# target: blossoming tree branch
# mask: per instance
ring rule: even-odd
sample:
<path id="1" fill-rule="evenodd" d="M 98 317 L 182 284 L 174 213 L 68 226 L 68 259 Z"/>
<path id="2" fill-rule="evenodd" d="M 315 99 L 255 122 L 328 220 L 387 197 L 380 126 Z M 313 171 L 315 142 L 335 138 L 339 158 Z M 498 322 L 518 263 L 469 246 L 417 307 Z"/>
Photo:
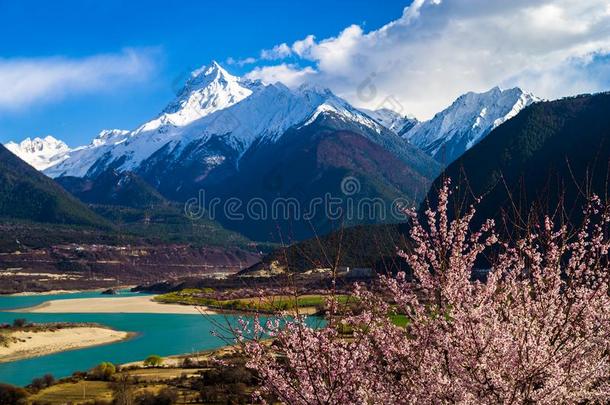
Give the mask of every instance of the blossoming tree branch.
<path id="1" fill-rule="evenodd" d="M 337 300 L 329 299 L 329 322 L 321 329 L 309 328 L 302 317 L 243 322 L 238 339 L 249 358 L 248 366 L 259 374 L 263 388 L 256 393 L 259 400 L 298 404 L 516 403 L 607 403 L 610 399 L 610 362 L 609 235 L 610 211 L 596 195 L 590 198 L 583 210 L 582 224 L 574 231 L 547 216 L 522 239 L 504 241 L 499 236 L 491 219 L 473 230 L 474 205 L 465 214 L 452 219 L 447 211 L 452 188 L 447 180 L 439 192 L 438 205 L 427 210 L 422 218 L 411 211 L 410 250 L 400 252 L 413 276 L 401 272 L 393 276 L 382 276 L 378 288 L 356 287 L 352 294 L 355 305 L 341 306 Z M 489 266 L 488 277 L 483 281 L 473 280 L 472 273 L 483 254 Z M 398 315 L 406 321 L 399 325 L 391 320 Z"/>

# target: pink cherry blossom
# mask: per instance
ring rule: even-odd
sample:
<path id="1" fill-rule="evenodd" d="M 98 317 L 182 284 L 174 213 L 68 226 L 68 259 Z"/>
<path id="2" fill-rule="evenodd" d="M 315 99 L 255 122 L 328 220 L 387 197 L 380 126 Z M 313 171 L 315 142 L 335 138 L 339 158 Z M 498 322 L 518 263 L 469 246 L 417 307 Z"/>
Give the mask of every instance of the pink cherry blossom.
<path id="1" fill-rule="evenodd" d="M 285 318 L 280 321 L 259 323 L 239 337 L 249 360 L 248 365 L 261 377 L 261 389 L 256 393 L 259 401 L 269 398 L 289 404 L 334 404 L 541 403 L 608 403 L 610 399 L 610 361 L 609 236 L 610 214 L 598 197 L 592 197 L 584 210 L 582 226 L 572 231 L 548 217 L 526 237 L 510 242 L 499 241 L 492 220 L 473 230 L 474 206 L 458 218 L 450 219 L 447 210 L 451 187 L 448 180 L 439 193 L 438 207 L 427 209 L 422 219 L 410 211 L 412 222 L 408 251 L 399 252 L 413 272 L 413 282 L 402 273 L 392 277 L 380 277 L 381 288 L 369 289 L 358 285 L 353 292 L 361 307 L 359 311 L 341 310 L 336 301 L 332 301 L 329 322 L 322 328 L 309 327 L 304 318 Z M 479 258 L 493 251 L 486 282 L 472 281 L 471 275 Z M 406 327 L 395 326 L 390 320 L 391 313 L 403 314 L 409 320 Z M 346 327 L 352 332 L 347 335 L 341 333 Z M 265 340 L 273 335 L 273 345 Z"/>

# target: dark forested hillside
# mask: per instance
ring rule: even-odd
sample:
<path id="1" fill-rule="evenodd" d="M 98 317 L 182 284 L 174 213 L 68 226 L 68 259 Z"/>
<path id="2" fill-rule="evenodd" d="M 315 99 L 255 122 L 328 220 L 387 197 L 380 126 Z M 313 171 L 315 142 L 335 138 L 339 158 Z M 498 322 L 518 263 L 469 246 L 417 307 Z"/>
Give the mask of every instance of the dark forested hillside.
<path id="1" fill-rule="evenodd" d="M 45 223 L 73 224 L 106 228 L 110 227 L 109 223 L 94 213 L 54 182 L 27 164 L 0 145 L 0 218 L 7 218 L 11 220 L 22 220 Z"/>
<path id="2" fill-rule="evenodd" d="M 60 177 L 55 180 L 72 194 L 77 197 L 82 201 L 89 204 L 94 204 L 115 205 L 136 208 L 146 208 L 169 205 L 168 203 L 156 190 L 134 173 L 130 172 L 124 172 L 120 173 L 114 170 L 110 169 L 99 174 L 95 179 L 72 177 Z"/>

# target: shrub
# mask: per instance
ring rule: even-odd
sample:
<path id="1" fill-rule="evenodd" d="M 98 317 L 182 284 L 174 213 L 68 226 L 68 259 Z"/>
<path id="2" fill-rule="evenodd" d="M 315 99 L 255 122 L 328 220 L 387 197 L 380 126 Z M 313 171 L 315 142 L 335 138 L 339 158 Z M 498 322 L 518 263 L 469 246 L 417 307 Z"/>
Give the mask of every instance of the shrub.
<path id="1" fill-rule="evenodd" d="M 201 378 L 193 383 L 193 389 L 198 390 L 200 394 L 200 399 L 205 403 L 251 403 L 248 388 L 256 383 L 256 379 L 252 371 L 246 368 L 243 361 L 235 359 L 228 364 L 217 364 L 212 368 L 201 371 Z"/>
<path id="2" fill-rule="evenodd" d="M 178 394 L 176 390 L 172 388 L 165 388 L 156 394 L 147 391 L 136 398 L 136 403 L 139 405 L 171 405 L 175 403 L 178 397 Z"/>
<path id="3" fill-rule="evenodd" d="M 24 318 L 17 318 L 13 320 L 13 327 L 18 328 L 22 328 L 26 326 L 27 324 L 27 320 Z"/>
<path id="4" fill-rule="evenodd" d="M 92 377 L 102 381 L 109 381 L 116 372 L 116 368 L 114 364 L 110 362 L 102 362 L 92 370 L 90 374 Z"/>
<path id="5" fill-rule="evenodd" d="M 135 383 L 129 376 L 128 374 L 122 374 L 112 383 L 113 399 L 113 403 L 117 405 L 130 405 L 134 404 L 134 397 L 135 397 L 133 384 Z"/>
<path id="6" fill-rule="evenodd" d="M 163 363 L 163 359 L 160 355 L 153 354 L 149 356 L 144 360 L 144 366 L 147 367 L 160 367 Z"/>
<path id="7" fill-rule="evenodd" d="M 53 375 L 51 374 L 45 374 L 42 378 L 44 383 L 46 387 L 50 387 L 51 386 L 55 383 L 55 379 Z"/>
<path id="8" fill-rule="evenodd" d="M 162 365 L 163 363 L 163 359 L 161 356 L 157 355 L 151 355 L 145 359 L 144 362 L 144 366 L 149 367 L 158 367 Z"/>
<path id="9" fill-rule="evenodd" d="M 25 404 L 28 395 L 26 390 L 22 388 L 13 386 L 8 384 L 0 383 L 0 405 L 8 405 Z"/>
<path id="10" fill-rule="evenodd" d="M 189 357 L 185 357 L 182 362 L 182 367 L 185 368 L 192 368 L 197 366 L 197 365 L 196 361 Z"/>

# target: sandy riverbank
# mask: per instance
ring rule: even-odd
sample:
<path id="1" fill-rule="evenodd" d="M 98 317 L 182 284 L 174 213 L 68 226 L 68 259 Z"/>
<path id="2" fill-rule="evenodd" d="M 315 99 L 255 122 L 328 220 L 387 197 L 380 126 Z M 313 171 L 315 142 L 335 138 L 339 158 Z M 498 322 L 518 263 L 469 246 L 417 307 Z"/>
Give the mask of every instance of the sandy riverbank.
<path id="1" fill-rule="evenodd" d="M 11 297 L 30 296 L 42 296 L 46 295 L 65 294 L 79 293 L 83 291 L 75 290 L 49 290 L 51 291 L 35 292 L 22 292 L 18 293 L 4 294 L 3 296 Z"/>
<path id="2" fill-rule="evenodd" d="M 51 331 L 17 331 L 10 334 L 10 343 L 6 346 L 0 346 L 0 363 L 1 363 L 42 356 L 63 351 L 78 349 L 117 342 L 129 338 L 133 334 L 101 327 L 76 327 L 72 328 L 64 328 Z"/>
<path id="3" fill-rule="evenodd" d="M 43 296 L 48 295 L 69 294 L 73 294 L 87 292 L 101 292 L 106 290 L 109 288 L 98 288 L 94 289 L 90 289 L 70 290 L 53 290 L 37 292 L 29 291 L 8 294 L 4 294 L 4 296 L 16 296 L 14 297 L 23 296 Z M 116 290 L 130 289 L 136 286 L 134 285 L 126 285 L 128 286 L 111 287 Z"/>
<path id="4" fill-rule="evenodd" d="M 181 354 L 171 355 L 163 357 L 162 367 L 181 367 L 187 358 L 198 362 L 207 360 L 218 359 L 230 354 L 234 354 L 239 350 L 240 350 L 238 345 L 230 345 L 228 346 L 195 352 Z M 121 364 L 121 367 L 145 367 L 144 361 L 143 360 L 137 361 Z M 272 343 L 270 339 L 268 343 Z"/>
<path id="5" fill-rule="evenodd" d="M 52 300 L 33 307 L 14 310 L 10 312 L 31 313 L 146 313 L 169 314 L 200 314 L 203 312 L 209 314 L 216 313 L 207 309 L 188 305 L 168 304 L 159 303 L 152 300 L 153 296 L 149 295 L 130 297 L 94 298 L 85 298 L 61 300 Z"/>

